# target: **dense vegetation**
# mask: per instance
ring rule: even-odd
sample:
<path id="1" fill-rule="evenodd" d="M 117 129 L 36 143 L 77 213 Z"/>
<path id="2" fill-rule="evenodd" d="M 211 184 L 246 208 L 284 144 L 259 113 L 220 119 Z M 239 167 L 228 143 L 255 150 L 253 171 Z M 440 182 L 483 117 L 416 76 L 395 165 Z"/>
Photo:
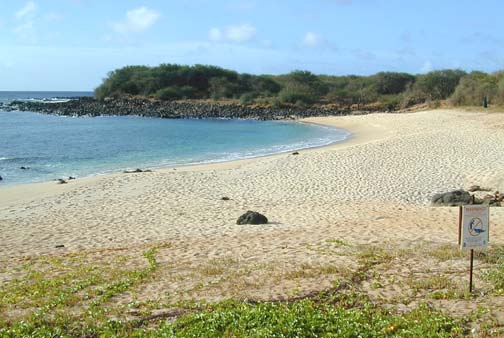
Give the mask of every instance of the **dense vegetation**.
<path id="1" fill-rule="evenodd" d="M 451 98 L 454 104 L 459 105 L 479 105 L 482 97 L 487 96 L 489 103 L 499 105 L 504 104 L 504 72 L 501 71 L 496 73 L 490 74 L 476 71 L 462 77 Z"/>
<path id="2" fill-rule="evenodd" d="M 228 301 L 206 306 L 199 305 L 188 314 L 180 317 L 172 323 L 162 322 L 155 328 L 150 328 L 142 322 L 129 322 L 109 320 L 99 324 L 82 325 L 78 320 L 41 318 L 36 322 L 19 322 L 9 329 L 0 329 L 0 333 L 4 337 L 168 337 L 342 337 L 455 337 L 462 336 L 468 331 L 465 324 L 462 320 L 448 316 L 423 304 L 414 310 L 405 314 L 395 314 L 370 302 L 364 295 L 354 293 L 349 295 L 333 295 L 314 300 L 310 299 L 301 300 L 290 303 L 280 303 L 264 302 L 255 304 L 233 301 Z"/>
<path id="3" fill-rule="evenodd" d="M 285 75 L 254 75 L 241 73 L 213 66 L 198 65 L 188 66 L 169 64 L 162 64 L 156 67 L 138 66 L 128 66 L 111 72 L 95 92 L 97 99 L 103 99 L 108 96 L 137 95 L 166 100 L 195 99 L 239 99 L 243 104 L 262 103 L 278 105 L 292 104 L 303 105 L 318 103 L 323 104 L 332 104 L 342 107 L 352 107 L 358 109 L 368 107 L 386 110 L 402 108 L 423 103 L 449 99 L 454 105 L 480 105 L 486 95 L 490 104 L 504 104 L 504 72 L 489 74 L 476 71 L 469 73 L 459 70 L 439 70 L 420 75 L 392 72 L 382 72 L 369 76 L 358 76 L 354 75 L 342 76 L 316 75 L 308 71 L 297 70 Z"/>

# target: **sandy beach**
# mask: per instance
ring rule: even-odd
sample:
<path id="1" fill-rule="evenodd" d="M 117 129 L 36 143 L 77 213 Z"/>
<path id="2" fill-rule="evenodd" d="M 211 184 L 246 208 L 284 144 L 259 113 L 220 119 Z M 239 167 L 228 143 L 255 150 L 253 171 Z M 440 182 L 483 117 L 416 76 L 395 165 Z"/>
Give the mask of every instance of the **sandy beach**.
<path id="1" fill-rule="evenodd" d="M 321 148 L 300 151 L 300 155 L 284 154 L 226 163 L 158 170 L 149 173 L 119 174 L 79 179 L 62 186 L 52 182 L 0 188 L 0 280 L 9 281 L 17 275 L 10 268 L 31 257 L 42 255 L 57 256 L 86 252 L 94 259 L 105 259 L 109 253 L 119 249 L 134 253 L 150 245 L 163 244 L 158 253 L 158 260 L 164 268 L 157 279 L 134 294 L 139 299 L 154 298 L 161 299 L 169 293 L 171 298 L 198 297 L 213 300 L 231 297 L 277 299 L 331 287 L 334 277 L 358 266 L 350 248 L 370 246 L 388 249 L 413 251 L 410 263 L 387 270 L 389 274 L 405 275 L 413 268 L 426 272 L 434 267 L 444 267 L 421 254 L 445 246 L 456 246 L 458 209 L 451 207 L 430 207 L 430 199 L 433 194 L 471 186 L 476 184 L 504 192 L 504 119 L 501 113 L 454 110 L 433 110 L 413 113 L 311 118 L 302 121 L 344 128 L 352 132 L 352 138 L 346 142 Z M 504 209 L 491 207 L 491 243 L 504 244 Z M 270 219 L 268 225 L 236 225 L 236 219 L 247 210 L 260 211 Z M 304 276 L 288 278 L 303 266 L 309 266 L 312 273 Z M 465 267 L 463 260 L 445 269 L 459 268 L 462 277 Z M 387 296 L 399 291 L 385 288 L 380 295 Z M 227 276 L 213 287 L 211 282 L 223 274 Z M 116 301 L 127 302 L 133 296 L 128 294 Z M 244 272 L 229 278 L 229 271 Z M 216 273 L 208 273 L 208 266 L 218 269 Z M 195 288 L 196 283 L 203 283 L 203 287 Z M 326 252 L 340 252 L 330 256 Z"/>
<path id="2" fill-rule="evenodd" d="M 277 232 L 288 235 L 300 231 L 315 236 L 344 239 L 361 243 L 431 241 L 454 242 L 456 209 L 428 207 L 432 194 L 477 184 L 504 191 L 504 157 L 499 145 L 503 144 L 504 132 L 501 115 L 469 112 L 440 110 L 406 114 L 377 114 L 362 116 L 311 118 L 304 121 L 346 128 L 354 134 L 349 141 L 326 147 L 304 151 L 298 156 L 287 154 L 234 162 L 160 170 L 150 173 L 109 175 L 81 179 L 66 185 L 58 185 L 52 182 L 14 186 L 0 189 L 0 220 L 3 244 L 0 253 L 2 259 L 18 256 L 55 253 L 54 245 L 65 244 L 65 250 L 74 251 L 141 244 L 156 241 L 176 241 L 184 237 L 232 236 L 255 235 L 268 237 Z M 237 226 L 235 222 L 238 216 L 247 210 L 256 210 L 268 216 L 272 223 L 267 226 Z M 502 222 L 500 209 L 492 209 L 492 241 L 502 241 Z M 230 197 L 231 201 L 221 201 L 222 196 Z"/>

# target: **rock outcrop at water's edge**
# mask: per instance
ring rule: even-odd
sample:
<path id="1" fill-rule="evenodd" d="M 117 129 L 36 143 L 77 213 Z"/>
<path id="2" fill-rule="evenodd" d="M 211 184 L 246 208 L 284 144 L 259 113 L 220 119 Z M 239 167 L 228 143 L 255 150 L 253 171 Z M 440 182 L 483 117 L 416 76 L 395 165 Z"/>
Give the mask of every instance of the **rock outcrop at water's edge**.
<path id="1" fill-rule="evenodd" d="M 69 116 L 91 116 L 112 115 L 123 116 L 130 115 L 165 118 L 250 118 L 264 120 L 291 119 L 303 117 L 353 114 L 369 112 L 353 112 L 347 108 L 335 108 L 331 106 L 311 106 L 306 108 L 296 107 L 268 107 L 253 105 L 242 105 L 237 103 L 202 101 L 195 100 L 187 101 L 163 101 L 137 97 L 106 98 L 105 100 L 99 100 L 89 97 L 82 97 L 68 102 L 58 102 L 54 103 L 40 102 L 14 101 L 0 108 L 4 110 L 30 111 L 51 114 Z"/>

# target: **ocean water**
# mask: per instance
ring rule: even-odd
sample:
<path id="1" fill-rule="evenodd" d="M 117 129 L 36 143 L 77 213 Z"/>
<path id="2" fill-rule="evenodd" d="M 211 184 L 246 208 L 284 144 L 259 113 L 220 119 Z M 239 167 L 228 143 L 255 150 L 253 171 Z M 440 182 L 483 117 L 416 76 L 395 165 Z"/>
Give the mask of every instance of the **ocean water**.
<path id="1" fill-rule="evenodd" d="M 85 91 L 0 91 L 0 103 L 7 103 L 13 100 L 41 100 L 52 101 L 60 99 L 65 99 L 86 96 L 93 96 L 93 92 Z"/>
<path id="2" fill-rule="evenodd" d="M 81 177 L 138 168 L 153 168 L 226 161 L 254 157 L 324 145 L 345 140 L 350 135 L 346 130 L 293 122 L 244 120 L 214 119 L 197 120 L 193 119 L 164 119 L 137 117 L 87 117 L 79 118 L 54 116 L 28 112 L 10 112 L 0 111 L 0 175 L 3 179 L 0 183 L 0 187 L 14 184 L 47 181 L 70 176 Z M 65 97 L 51 93 L 48 97 Z M 30 168 L 22 171 L 21 166 Z M 35 98 L 28 95 L 27 99 Z"/>

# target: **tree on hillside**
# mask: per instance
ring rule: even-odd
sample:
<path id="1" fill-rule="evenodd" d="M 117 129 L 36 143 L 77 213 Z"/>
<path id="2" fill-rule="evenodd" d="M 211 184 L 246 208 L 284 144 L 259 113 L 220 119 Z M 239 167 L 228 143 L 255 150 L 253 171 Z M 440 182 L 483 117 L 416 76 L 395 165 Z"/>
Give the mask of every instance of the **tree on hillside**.
<path id="1" fill-rule="evenodd" d="M 237 89 L 238 85 L 235 83 L 224 77 L 214 77 L 210 79 L 210 86 L 209 91 L 210 97 L 214 99 L 227 98 L 231 98 L 235 94 L 239 92 Z"/>
<path id="2" fill-rule="evenodd" d="M 285 75 L 283 81 L 284 87 L 278 94 L 280 102 L 298 103 L 296 102 L 308 103 L 312 103 L 319 100 L 322 96 L 326 94 L 328 90 L 327 86 L 320 78 L 308 71 L 301 71 L 297 70 Z"/>
<path id="3" fill-rule="evenodd" d="M 446 99 L 452 95 L 460 80 L 467 73 L 461 70 L 441 70 L 437 71 L 433 71 L 418 77 L 414 85 L 422 94 L 424 94 L 426 99 L 433 100 L 442 100 Z"/>
<path id="4" fill-rule="evenodd" d="M 386 72 L 380 72 L 373 76 L 376 82 L 376 89 L 377 93 L 381 95 L 398 94 L 404 91 L 409 84 L 415 82 L 415 76 L 406 73 Z"/>
<path id="5" fill-rule="evenodd" d="M 127 66 L 109 73 L 107 79 L 96 89 L 95 93 L 98 98 L 102 98 L 107 96 L 126 93 L 127 94 L 136 95 L 140 93 L 140 88 L 136 80 L 141 74 L 145 74 L 149 71 L 149 67 L 143 66 Z"/>
<path id="6" fill-rule="evenodd" d="M 376 82 L 373 78 L 369 77 L 359 77 L 353 76 L 346 89 L 351 93 L 352 104 L 357 104 L 359 108 L 361 104 L 363 104 L 375 101 L 378 97 Z"/>
<path id="7" fill-rule="evenodd" d="M 487 97 L 489 103 L 494 103 L 494 100 L 497 98 L 499 90 L 499 85 L 497 76 L 492 74 L 488 74 L 478 71 L 474 71 L 463 77 L 460 82 L 451 98 L 452 102 L 457 105 L 480 105 L 484 97 Z"/>

